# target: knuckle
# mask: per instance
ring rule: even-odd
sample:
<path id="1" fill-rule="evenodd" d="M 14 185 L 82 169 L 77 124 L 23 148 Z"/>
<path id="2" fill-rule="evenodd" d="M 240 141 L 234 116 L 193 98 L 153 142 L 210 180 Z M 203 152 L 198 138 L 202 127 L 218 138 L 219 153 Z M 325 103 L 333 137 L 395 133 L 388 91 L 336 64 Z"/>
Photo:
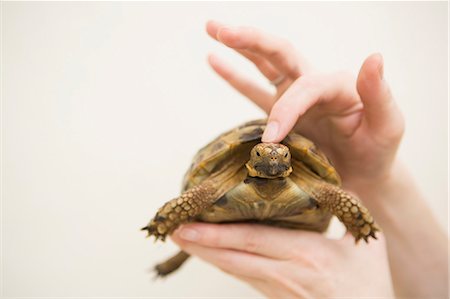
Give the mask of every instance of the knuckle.
<path id="1" fill-rule="evenodd" d="M 227 269 L 233 268 L 234 264 L 234 260 L 230 257 L 230 255 L 224 252 L 220 253 L 216 256 L 216 257 L 219 267 Z"/>
<path id="2" fill-rule="evenodd" d="M 307 76 L 302 76 L 297 79 L 295 83 L 297 86 L 299 91 L 308 98 L 315 98 L 319 97 L 321 89 L 321 84 L 323 84 L 323 82 L 321 78 L 317 76 L 311 76 L 305 75 Z"/>
<path id="3" fill-rule="evenodd" d="M 287 49 L 290 49 L 292 46 L 289 42 L 283 39 L 275 38 L 271 38 L 271 37 L 259 35 L 259 36 L 256 41 L 256 45 L 260 50 L 264 50 L 265 53 L 269 59 L 281 59 L 288 55 Z M 270 42 L 270 46 L 269 47 L 268 42 Z"/>
<path id="4" fill-rule="evenodd" d="M 253 84 L 248 81 L 239 81 L 239 89 L 243 91 L 249 91 L 253 89 Z"/>
<path id="5" fill-rule="evenodd" d="M 202 239 L 203 239 L 203 243 L 205 243 L 211 246 L 216 247 L 220 246 L 221 244 L 221 234 L 215 233 L 211 233 L 210 231 L 206 231 L 208 232 L 204 233 Z"/>
<path id="6" fill-rule="evenodd" d="M 260 241 L 261 241 L 258 236 L 251 232 L 250 232 L 245 235 L 245 237 L 244 250 L 248 252 L 257 252 L 260 247 Z"/>
<path id="7" fill-rule="evenodd" d="M 375 141 L 380 145 L 384 147 L 392 147 L 393 145 L 398 146 L 405 132 L 405 124 L 404 117 L 397 107 L 392 103 L 391 113 L 392 117 L 390 117 L 390 121 L 384 124 L 379 125 L 378 133 L 374 137 Z"/>
<path id="8" fill-rule="evenodd" d="M 263 271 L 264 275 L 264 277 L 270 281 L 275 282 L 281 283 L 286 280 L 286 275 L 283 274 L 280 270 L 280 269 L 284 269 L 284 267 L 273 267 L 275 268 L 268 270 L 270 271 Z"/>
<path id="9" fill-rule="evenodd" d="M 319 81 L 319 79 L 314 76 L 301 76 L 297 81 L 298 86 L 299 84 L 300 89 L 303 89 L 304 91 L 308 90 L 313 91 L 317 89 Z"/>
<path id="10" fill-rule="evenodd" d="M 225 80 L 231 83 L 237 81 L 237 77 L 235 73 L 227 71 L 225 72 L 223 72 L 222 75 Z"/>
<path id="11" fill-rule="evenodd" d="M 320 251 L 315 251 L 313 252 L 307 252 L 297 253 L 294 259 L 304 267 L 305 267 L 313 271 L 320 271 L 329 264 L 330 261 L 326 254 L 321 254 Z"/>
<path id="12" fill-rule="evenodd" d="M 238 258 L 235 253 L 231 253 L 227 251 L 223 251 L 225 252 L 219 252 L 215 258 L 215 260 L 214 264 L 221 269 L 226 272 L 230 274 L 237 273 L 245 271 L 248 267 L 245 263 L 242 263 L 242 259 Z"/>
<path id="13" fill-rule="evenodd" d="M 288 41 L 284 39 L 277 39 L 276 42 L 276 47 L 271 48 L 268 54 L 275 57 L 276 58 L 281 58 L 288 57 L 291 52 L 295 51 L 295 50 L 292 44 Z"/>
<path id="14" fill-rule="evenodd" d="M 286 60 L 286 55 L 283 50 L 282 46 L 281 45 L 278 47 L 270 48 L 268 51 L 267 55 L 269 60 L 274 61 L 282 61 Z"/>
<path id="15" fill-rule="evenodd" d="M 283 59 L 284 58 L 283 54 L 279 48 L 271 48 L 267 53 L 269 60 L 274 61 L 278 61 Z"/>
<path id="16" fill-rule="evenodd" d="M 293 78 L 297 78 L 301 75 L 300 68 L 298 61 L 298 55 L 296 50 L 294 46 L 289 42 L 285 40 L 281 40 L 277 42 L 277 46 L 270 49 L 268 54 L 269 60 L 277 62 L 285 71 L 287 75 Z"/>
<path id="17" fill-rule="evenodd" d="M 271 115 L 278 116 L 276 117 L 281 117 L 285 115 L 290 115 L 288 114 L 292 113 L 293 107 L 288 103 L 281 101 L 277 101 L 272 108 L 271 113 Z"/>
<path id="18" fill-rule="evenodd" d="M 387 135 L 387 139 L 390 140 L 392 140 L 394 144 L 399 143 L 403 137 L 405 129 L 404 126 L 404 124 L 398 125 L 397 124 L 397 128 L 390 130 L 392 131 L 387 131 L 389 135 Z"/>
<path id="19" fill-rule="evenodd" d="M 241 269 L 240 266 L 231 259 L 226 256 L 221 256 L 223 257 L 218 257 L 217 260 L 212 264 L 217 267 L 222 271 L 230 275 L 233 275 L 240 272 Z"/>
<path id="20" fill-rule="evenodd" d="M 259 66 L 262 66 L 267 67 L 265 63 L 265 60 L 260 56 L 256 55 L 246 54 L 246 57 L 255 64 Z"/>

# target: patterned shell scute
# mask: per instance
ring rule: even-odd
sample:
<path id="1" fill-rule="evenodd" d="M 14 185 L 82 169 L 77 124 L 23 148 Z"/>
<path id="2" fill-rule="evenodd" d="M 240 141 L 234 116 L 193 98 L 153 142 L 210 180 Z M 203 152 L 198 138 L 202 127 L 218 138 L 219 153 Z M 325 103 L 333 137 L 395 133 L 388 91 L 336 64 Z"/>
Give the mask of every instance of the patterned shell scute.
<path id="1" fill-rule="evenodd" d="M 294 163 L 298 161 L 304 164 L 320 178 L 329 183 L 340 186 L 341 184 L 341 179 L 331 162 L 325 154 L 317 148 L 313 142 L 299 134 L 293 133 L 292 132 L 281 142 L 289 147 Z M 295 175 L 300 175 L 296 171 L 294 166 L 294 171 Z"/>
<path id="2" fill-rule="evenodd" d="M 252 147 L 261 141 L 261 137 L 266 125 L 266 119 L 259 119 L 244 124 L 224 133 L 202 148 L 195 156 L 191 165 L 184 178 L 183 186 L 183 190 L 188 189 L 200 183 L 210 175 L 216 171 L 227 161 L 235 157 L 237 153 L 247 153 L 249 159 L 249 154 Z M 317 149 L 313 142 L 301 135 L 292 132 L 281 142 L 289 147 L 291 153 L 293 158 L 293 166 L 301 164 L 302 167 L 294 168 L 294 176 L 301 176 L 301 171 L 308 171 L 314 173 L 318 179 L 322 179 L 334 185 L 341 185 L 341 181 L 339 176 L 329 160 L 324 153 Z M 248 159 L 244 162 L 240 160 L 236 163 L 245 163 Z"/>
<path id="3" fill-rule="evenodd" d="M 267 121 L 263 119 L 261 120 L 251 121 L 224 133 L 202 148 L 195 156 L 191 165 L 184 178 L 183 189 L 185 190 L 200 183 L 212 173 L 215 172 L 220 165 L 230 157 L 237 152 L 244 151 L 249 151 L 255 145 L 259 143 Z"/>

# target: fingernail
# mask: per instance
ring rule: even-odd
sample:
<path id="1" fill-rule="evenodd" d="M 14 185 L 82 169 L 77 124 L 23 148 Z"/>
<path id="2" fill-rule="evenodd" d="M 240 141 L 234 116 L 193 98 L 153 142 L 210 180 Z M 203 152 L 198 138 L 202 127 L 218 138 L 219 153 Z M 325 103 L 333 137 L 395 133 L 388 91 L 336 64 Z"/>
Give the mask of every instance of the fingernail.
<path id="1" fill-rule="evenodd" d="M 263 134 L 262 139 L 263 142 L 272 142 L 276 139 L 278 135 L 279 127 L 278 123 L 276 121 L 272 121 L 268 123 Z"/>
<path id="2" fill-rule="evenodd" d="M 187 241 L 196 241 L 198 240 L 200 235 L 198 231 L 193 229 L 187 228 L 182 228 L 180 232 L 179 233 L 180 238 Z"/>

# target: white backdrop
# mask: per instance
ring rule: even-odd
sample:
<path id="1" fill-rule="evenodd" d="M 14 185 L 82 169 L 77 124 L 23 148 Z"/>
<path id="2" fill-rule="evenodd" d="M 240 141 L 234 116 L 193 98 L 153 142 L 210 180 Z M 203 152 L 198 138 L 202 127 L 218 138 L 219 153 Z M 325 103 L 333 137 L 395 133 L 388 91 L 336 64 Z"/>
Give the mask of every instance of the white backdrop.
<path id="1" fill-rule="evenodd" d="M 177 248 L 172 244 L 154 244 L 139 230 L 163 203 L 178 194 L 182 177 L 197 149 L 221 132 L 244 121 L 263 116 L 261 111 L 233 90 L 213 73 L 206 63 L 206 54 L 212 51 L 220 54 L 243 71 L 265 83 L 250 64 L 210 39 L 203 30 L 207 19 L 215 19 L 234 25 L 251 25 L 290 39 L 312 63 L 324 70 L 350 69 L 356 73 L 364 58 L 374 52 L 381 52 L 385 59 L 385 74 L 406 117 L 407 130 L 400 152 L 401 157 L 410 167 L 436 215 L 443 225 L 447 225 L 447 64 L 447 7 L 446 3 L 230 3 L 13 3 L 3 2 L 2 21 L 2 227 L 2 279 L 4 296 L 117 296 L 121 297 L 206 296 L 259 296 L 255 291 L 197 259 L 193 259 L 175 275 L 164 281 L 153 282 L 149 270 L 154 263 L 174 253 Z"/>

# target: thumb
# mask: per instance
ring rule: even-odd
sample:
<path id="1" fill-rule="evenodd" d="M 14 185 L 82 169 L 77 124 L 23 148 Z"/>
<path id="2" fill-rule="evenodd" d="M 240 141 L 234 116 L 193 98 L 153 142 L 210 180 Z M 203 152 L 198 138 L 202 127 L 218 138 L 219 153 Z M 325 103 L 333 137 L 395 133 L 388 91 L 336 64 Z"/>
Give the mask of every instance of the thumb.
<path id="1" fill-rule="evenodd" d="M 388 85 L 384 78 L 384 66 L 383 57 L 377 53 L 370 56 L 365 60 L 360 70 L 357 81 L 357 90 L 364 106 L 364 116 L 370 129 L 380 133 L 384 133 L 389 132 L 401 136 L 403 132 L 403 118 L 398 108 L 395 103 Z"/>

